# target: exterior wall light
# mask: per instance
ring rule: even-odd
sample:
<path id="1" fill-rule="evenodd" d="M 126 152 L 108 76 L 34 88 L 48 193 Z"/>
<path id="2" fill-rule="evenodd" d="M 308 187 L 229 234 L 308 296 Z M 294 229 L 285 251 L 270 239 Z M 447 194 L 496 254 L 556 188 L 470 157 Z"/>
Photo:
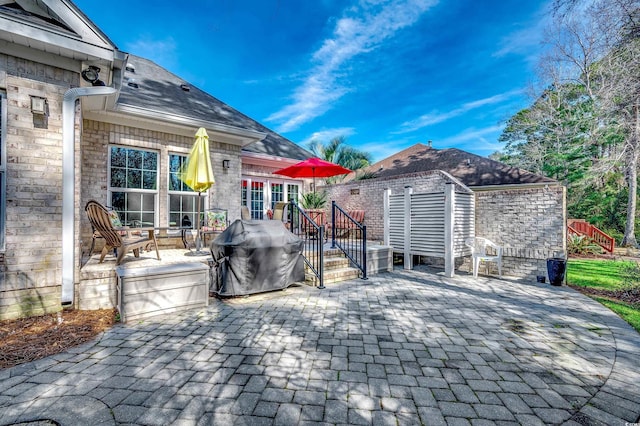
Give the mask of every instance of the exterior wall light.
<path id="1" fill-rule="evenodd" d="M 89 66 L 81 72 L 82 78 L 86 81 L 92 84 L 92 86 L 105 86 L 105 83 L 99 79 L 100 68 L 96 66 Z"/>
<path id="2" fill-rule="evenodd" d="M 223 169 L 229 169 L 230 167 L 230 160 L 226 159 L 222 161 L 222 165 Z"/>

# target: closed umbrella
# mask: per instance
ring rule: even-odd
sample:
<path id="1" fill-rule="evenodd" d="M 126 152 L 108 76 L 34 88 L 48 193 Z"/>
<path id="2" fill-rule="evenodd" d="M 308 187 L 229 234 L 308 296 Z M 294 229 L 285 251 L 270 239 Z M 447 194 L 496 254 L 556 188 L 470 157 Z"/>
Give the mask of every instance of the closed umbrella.
<path id="1" fill-rule="evenodd" d="M 187 160 L 180 174 L 180 179 L 193 190 L 198 192 L 196 227 L 197 232 L 196 239 L 196 251 L 187 253 L 187 255 L 208 255 L 209 253 L 201 250 L 200 227 L 200 201 L 201 193 L 209 189 L 215 182 L 210 160 L 209 143 L 207 132 L 204 128 L 199 128 L 195 136 L 195 141 Z"/>
<path id="2" fill-rule="evenodd" d="M 315 182 L 315 178 L 325 178 L 350 173 L 351 170 L 337 164 L 323 160 L 318 158 L 312 157 L 288 167 L 278 170 L 273 173 L 295 178 L 311 177 L 313 179 L 314 193 L 316 188 Z"/>

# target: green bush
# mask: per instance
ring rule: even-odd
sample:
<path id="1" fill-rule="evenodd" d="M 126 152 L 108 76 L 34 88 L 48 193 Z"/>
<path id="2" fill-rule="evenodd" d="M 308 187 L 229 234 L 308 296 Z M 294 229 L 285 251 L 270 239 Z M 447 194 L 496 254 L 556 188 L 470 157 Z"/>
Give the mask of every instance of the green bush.
<path id="1" fill-rule="evenodd" d="M 567 249 L 570 254 L 578 254 L 582 255 L 593 254 L 601 254 L 603 251 L 601 247 L 595 243 L 588 237 L 584 235 L 578 235 L 570 234 L 567 243 Z"/>
<path id="2" fill-rule="evenodd" d="M 620 268 L 620 274 L 622 281 L 623 287 L 636 287 L 640 288 L 640 263 L 634 262 L 624 262 Z"/>
<path id="3" fill-rule="evenodd" d="M 303 195 L 301 201 L 301 206 L 306 209 L 322 209 L 326 206 L 328 196 L 326 192 L 322 191 L 323 192 L 311 192 Z"/>

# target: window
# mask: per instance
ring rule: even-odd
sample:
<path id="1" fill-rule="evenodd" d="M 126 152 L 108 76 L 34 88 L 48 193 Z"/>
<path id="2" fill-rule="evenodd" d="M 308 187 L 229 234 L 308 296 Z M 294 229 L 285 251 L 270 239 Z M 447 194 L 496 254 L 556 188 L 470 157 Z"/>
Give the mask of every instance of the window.
<path id="1" fill-rule="evenodd" d="M 264 211 L 264 182 L 255 182 L 255 181 L 251 183 L 251 199 L 250 210 L 252 219 L 263 219 Z"/>
<path id="2" fill-rule="evenodd" d="M 158 181 L 158 153 L 138 149 L 112 146 L 110 149 L 109 182 L 110 206 L 118 212 L 124 224 L 131 227 L 150 226 L 155 226 L 156 220 L 155 216 Z"/>
<path id="3" fill-rule="evenodd" d="M 5 91 L 0 91 L 0 250 L 5 250 L 5 232 L 6 210 L 6 139 L 7 117 L 7 100 Z"/>
<path id="4" fill-rule="evenodd" d="M 276 203 L 284 200 L 284 184 L 280 183 L 272 183 L 271 186 L 271 209 L 273 210 L 275 209 L 275 205 Z"/>
<path id="5" fill-rule="evenodd" d="M 169 194 L 169 226 L 191 226 L 197 224 L 194 220 L 197 214 L 198 208 L 197 203 L 199 199 L 200 204 L 201 220 L 204 216 L 204 209 L 206 196 L 200 196 L 187 185 L 179 179 L 179 174 L 181 169 L 187 159 L 187 155 L 173 154 L 169 154 L 169 183 L 168 188 Z"/>
<path id="6" fill-rule="evenodd" d="M 297 202 L 299 201 L 299 185 L 297 184 L 287 184 L 287 200 L 289 201 L 293 200 Z"/>

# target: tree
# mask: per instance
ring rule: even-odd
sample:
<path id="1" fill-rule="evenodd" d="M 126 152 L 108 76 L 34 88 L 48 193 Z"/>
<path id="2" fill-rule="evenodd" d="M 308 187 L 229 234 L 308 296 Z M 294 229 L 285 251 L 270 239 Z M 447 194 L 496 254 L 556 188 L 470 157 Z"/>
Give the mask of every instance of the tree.
<path id="1" fill-rule="evenodd" d="M 309 148 L 315 156 L 321 159 L 335 163 L 354 171 L 366 167 L 370 165 L 372 159 L 371 154 L 351 147 L 346 144 L 346 139 L 343 135 L 334 138 L 324 145 L 321 141 L 314 140 L 309 143 Z M 329 183 L 334 183 L 344 178 L 344 176 L 337 176 L 325 180 Z"/>
<path id="2" fill-rule="evenodd" d="M 589 206 L 594 215 L 610 221 L 613 210 L 626 216 L 622 245 L 636 246 L 635 229 L 638 179 L 637 172 L 640 150 L 640 21 L 640 0 L 556 0 L 554 4 L 555 22 L 548 32 L 548 50 L 541 62 L 541 77 L 548 85 L 528 109 L 521 111 L 509 120 L 501 139 L 506 145 L 505 159 L 511 163 L 564 181 L 569 187 L 569 209 L 584 212 L 584 207 Z M 599 199 L 594 193 L 607 194 L 605 214 L 596 213 L 598 206 L 593 202 Z M 627 197 L 626 207 L 619 206 L 620 194 L 624 192 Z M 620 183 L 619 176 L 624 176 L 626 185 Z"/>

